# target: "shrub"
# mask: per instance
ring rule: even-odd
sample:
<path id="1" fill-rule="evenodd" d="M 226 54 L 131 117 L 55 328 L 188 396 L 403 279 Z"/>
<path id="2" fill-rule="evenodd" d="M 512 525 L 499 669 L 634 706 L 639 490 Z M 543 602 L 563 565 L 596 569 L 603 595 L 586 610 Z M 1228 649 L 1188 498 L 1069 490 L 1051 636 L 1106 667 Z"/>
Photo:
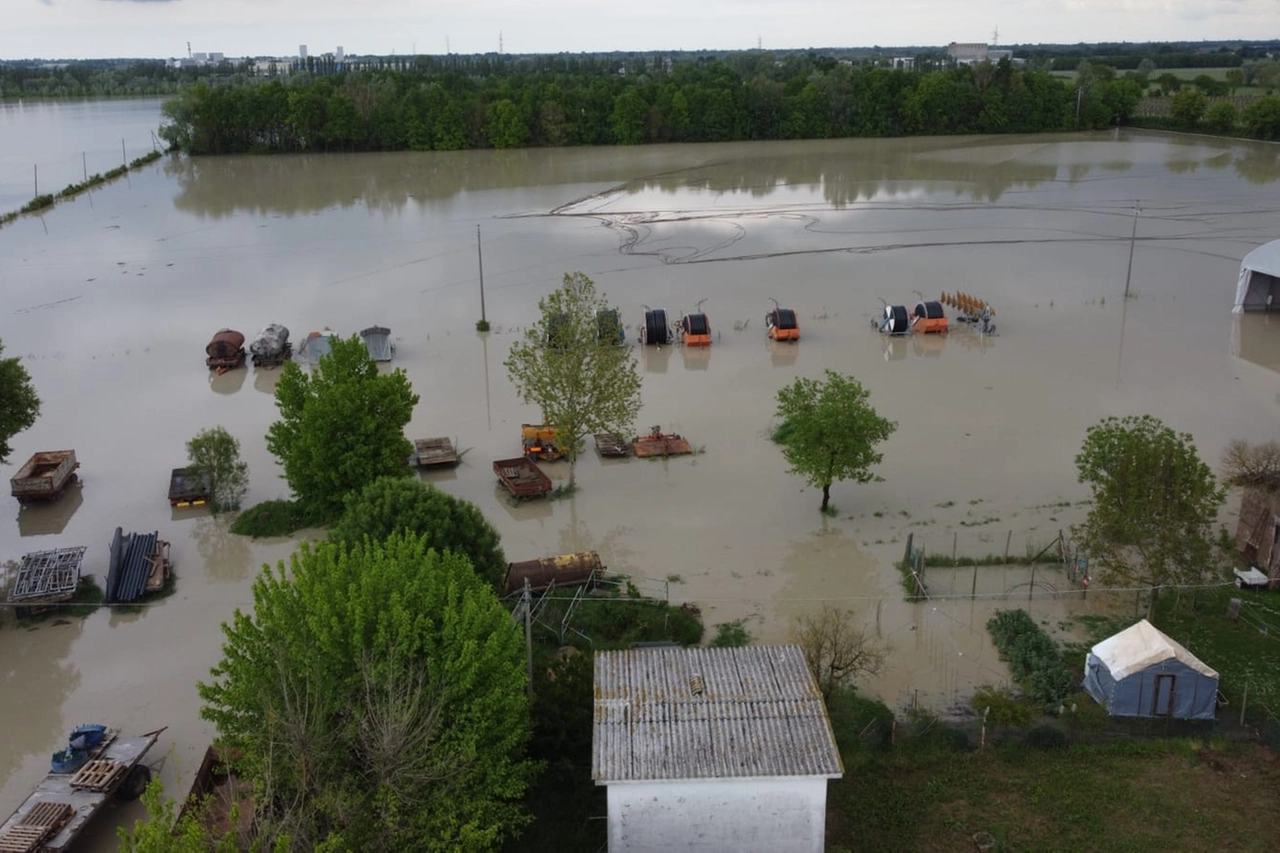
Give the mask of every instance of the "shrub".
<path id="1" fill-rule="evenodd" d="M 751 645 L 752 637 L 750 633 L 745 627 L 741 619 L 716 625 L 716 635 L 709 644 L 712 647 L 721 648 L 741 647 Z"/>
<path id="2" fill-rule="evenodd" d="M 244 511 L 235 519 L 230 528 L 232 533 L 254 537 L 275 537 L 284 536 L 317 523 L 298 502 L 281 499 L 262 502 Z"/>
<path id="3" fill-rule="evenodd" d="M 1055 726 L 1048 724 L 1042 724 L 1034 727 L 1026 735 L 1025 742 L 1029 747 L 1045 751 L 1067 747 L 1067 737 L 1065 733 Z"/>
<path id="4" fill-rule="evenodd" d="M 998 611 L 988 622 L 987 626 L 1002 660 L 1006 661 L 1014 677 L 1022 686 L 1031 700 L 1042 705 L 1057 704 L 1075 688 L 1074 680 L 1057 645 L 1023 609 Z"/>
<path id="5" fill-rule="evenodd" d="M 1021 697 L 1015 697 L 1009 688 L 983 685 L 976 690 L 970 704 L 981 719 L 985 713 L 987 722 L 990 726 L 1020 728 L 1030 725 L 1037 713 L 1037 709 L 1032 703 Z"/>
<path id="6" fill-rule="evenodd" d="M 55 200 L 53 194 L 43 194 L 35 197 L 21 208 L 21 213 L 29 213 L 44 209 L 53 205 Z"/>
<path id="7" fill-rule="evenodd" d="M 841 753 L 854 752 L 864 748 L 883 749 L 890 745 L 895 713 L 882 702 L 862 696 L 851 688 L 838 688 L 828 700 L 827 705 L 833 733 Z"/>

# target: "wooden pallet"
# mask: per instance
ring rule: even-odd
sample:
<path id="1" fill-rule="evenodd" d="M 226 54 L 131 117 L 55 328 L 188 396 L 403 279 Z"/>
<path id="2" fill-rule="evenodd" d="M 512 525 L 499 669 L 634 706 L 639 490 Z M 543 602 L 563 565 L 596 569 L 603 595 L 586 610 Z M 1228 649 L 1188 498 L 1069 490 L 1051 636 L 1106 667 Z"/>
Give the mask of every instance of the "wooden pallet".
<path id="1" fill-rule="evenodd" d="M 125 765 L 121 762 L 110 759 L 99 759 L 87 763 L 71 778 L 69 785 L 74 790 L 86 790 L 100 792 L 107 791 L 115 783 L 125 770 Z"/>
<path id="2" fill-rule="evenodd" d="M 47 838 L 54 833 L 53 827 L 40 825 L 16 825 L 5 831 L 0 837 L 0 853 L 30 853 L 39 849 Z"/>
<path id="3" fill-rule="evenodd" d="M 51 801 L 40 801 L 19 821 L 19 826 L 39 826 L 46 827 L 55 832 L 63 826 L 72 816 L 75 812 L 74 807 L 68 803 Z"/>

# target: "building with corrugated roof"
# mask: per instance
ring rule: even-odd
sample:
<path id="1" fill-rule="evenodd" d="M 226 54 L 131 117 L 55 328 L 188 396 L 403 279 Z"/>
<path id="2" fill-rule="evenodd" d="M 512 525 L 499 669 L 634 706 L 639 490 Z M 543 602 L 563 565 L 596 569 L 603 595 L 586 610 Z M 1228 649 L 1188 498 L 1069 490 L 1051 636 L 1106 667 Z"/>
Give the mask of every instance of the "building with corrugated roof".
<path id="1" fill-rule="evenodd" d="M 628 851 L 823 851 L 828 780 L 842 777 L 843 768 L 822 696 L 798 646 L 762 646 L 739 648 L 644 648 L 596 653 L 593 747 L 593 779 L 607 788 L 609 851 Z"/>

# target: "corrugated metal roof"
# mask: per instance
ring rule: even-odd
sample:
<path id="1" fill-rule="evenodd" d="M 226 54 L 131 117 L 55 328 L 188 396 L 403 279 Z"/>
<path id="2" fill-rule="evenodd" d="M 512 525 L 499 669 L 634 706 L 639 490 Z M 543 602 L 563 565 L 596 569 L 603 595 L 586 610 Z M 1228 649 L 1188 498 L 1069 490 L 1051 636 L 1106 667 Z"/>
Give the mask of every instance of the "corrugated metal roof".
<path id="1" fill-rule="evenodd" d="M 777 776 L 840 776 L 843 770 L 823 700 L 798 645 L 734 648 L 650 648 L 596 653 L 593 749 L 593 778 L 599 782 Z"/>

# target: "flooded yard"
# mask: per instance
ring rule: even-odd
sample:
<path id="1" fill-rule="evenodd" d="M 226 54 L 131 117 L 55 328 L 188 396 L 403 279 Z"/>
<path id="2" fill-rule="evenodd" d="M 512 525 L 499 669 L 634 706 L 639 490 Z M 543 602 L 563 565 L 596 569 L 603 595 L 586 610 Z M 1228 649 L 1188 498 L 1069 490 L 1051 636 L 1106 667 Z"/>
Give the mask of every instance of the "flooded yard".
<path id="1" fill-rule="evenodd" d="M 465 455 L 459 468 L 422 477 L 477 504 L 500 532 L 510 561 L 595 548 L 611 571 L 668 581 L 672 599 L 698 603 L 708 626 L 741 618 L 760 642 L 786 641 L 792 617 L 826 602 L 851 609 L 890 645 L 889 668 L 865 687 L 894 706 L 961 704 L 974 685 L 1008 678 L 984 628 L 994 609 L 1023 606 L 1052 629 L 1075 613 L 1132 608 L 1131 593 L 1075 595 L 1075 581 L 1046 566 L 1033 593 L 1024 567 L 930 569 L 930 600 L 906 603 L 897 566 L 908 535 L 931 552 L 973 557 L 1042 548 L 1083 514 L 1073 461 L 1087 427 L 1105 415 L 1149 412 L 1193 436 L 1211 463 L 1229 439 L 1274 439 L 1280 415 L 1280 321 L 1230 315 L 1240 257 L 1280 233 L 1277 147 L 1147 134 L 863 140 L 622 148 L 163 160 L 107 187 L 0 230 L 0 340 L 25 362 L 44 401 L 40 421 L 16 439 L 5 479 L 35 450 L 75 448 L 82 482 L 54 506 L 21 509 L 10 497 L 0 520 L 0 560 L 56 546 L 86 545 L 85 572 L 104 573 L 113 529 L 160 532 L 172 545 L 178 592 L 138 613 L 109 612 L 22 629 L 0 613 L 0 812 L 7 814 L 46 771 L 49 755 L 74 724 L 100 721 L 141 733 L 165 725 L 163 782 L 172 793 L 188 787 L 211 736 L 194 687 L 220 655 L 219 623 L 250 604 L 250 582 L 262 563 L 286 557 L 295 541 L 244 541 L 202 509 L 169 509 L 168 472 L 185 461 L 184 441 L 218 423 L 240 439 L 251 474 L 250 503 L 286 494 L 265 442 L 278 370 L 241 369 L 217 377 L 203 365 L 205 343 L 223 326 L 253 334 L 271 322 L 288 326 L 295 340 L 327 326 L 346 336 L 375 323 L 391 328 L 396 360 L 421 396 L 407 437 L 448 436 Z M 703 299 L 715 340 L 708 350 L 637 350 L 644 381 L 638 432 L 653 425 L 684 435 L 700 453 L 667 460 L 580 460 L 575 497 L 513 506 L 495 481 L 490 462 L 519 453 L 520 425 L 541 415 L 518 402 L 501 364 L 514 337 L 536 318 L 537 301 L 568 271 L 585 271 L 620 309 L 633 347 L 645 305 L 679 316 Z M 819 515 L 820 494 L 790 474 L 769 438 L 777 388 L 828 368 L 855 375 L 898 430 L 884 446 L 883 483 L 833 487 L 834 517 Z M 996 306 L 997 333 L 885 339 L 871 327 L 883 306 L 960 290 Z M 803 336 L 796 345 L 767 342 L 763 320 L 773 298 L 796 310 Z M 480 335 L 476 227 L 481 226 L 486 311 L 494 331 Z M 553 481 L 568 479 L 563 464 L 546 464 Z M 141 814 L 135 804 L 114 814 L 120 823 Z"/>

